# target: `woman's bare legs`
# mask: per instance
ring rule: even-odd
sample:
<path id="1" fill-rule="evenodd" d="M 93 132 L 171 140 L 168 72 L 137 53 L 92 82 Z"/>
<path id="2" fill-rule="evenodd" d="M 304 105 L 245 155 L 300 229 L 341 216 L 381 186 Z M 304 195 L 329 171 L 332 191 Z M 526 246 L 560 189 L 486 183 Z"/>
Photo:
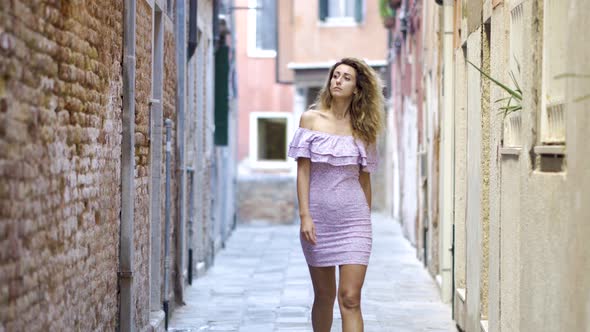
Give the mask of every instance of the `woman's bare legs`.
<path id="1" fill-rule="evenodd" d="M 362 332 L 364 329 L 363 321 L 361 311 L 361 289 L 364 282 L 367 266 L 354 264 L 355 265 L 341 265 L 339 268 L 339 273 L 338 299 L 342 320 L 342 332 Z"/>
<path id="2" fill-rule="evenodd" d="M 314 290 L 314 300 L 312 310 L 312 324 L 314 332 L 330 332 L 333 318 L 333 310 L 336 294 L 335 267 L 315 267 L 309 266 L 310 273 Z"/>

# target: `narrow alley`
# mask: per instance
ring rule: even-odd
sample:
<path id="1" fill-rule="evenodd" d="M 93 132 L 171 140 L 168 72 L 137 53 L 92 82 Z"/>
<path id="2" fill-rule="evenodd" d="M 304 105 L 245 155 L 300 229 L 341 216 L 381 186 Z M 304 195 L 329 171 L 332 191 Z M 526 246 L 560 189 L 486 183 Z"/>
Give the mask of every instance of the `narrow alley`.
<path id="1" fill-rule="evenodd" d="M 344 321 L 359 330 L 359 295 L 366 332 L 590 332 L 590 203 L 590 160 L 590 32 L 590 0 L 0 0 L 0 332 L 93 331 L 105 332 L 228 331 L 240 332 L 311 331 L 312 285 L 306 262 L 319 266 L 356 265 L 370 261 L 362 289 L 359 280 L 365 270 L 356 266 L 343 267 L 341 294 Z M 324 270 L 312 270 L 321 295 L 314 311 L 316 326 L 324 323 L 332 308 L 333 287 Z M 306 236 L 332 239 L 314 247 L 299 244 L 300 224 Z M 341 331 L 340 307 L 334 303 L 332 331 Z M 323 256 L 334 260 L 313 264 Z"/>
<path id="2" fill-rule="evenodd" d="M 213 267 L 202 277 L 197 279 L 186 291 L 186 305 L 174 311 L 169 330 L 179 332 L 214 331 L 258 332 L 287 331 L 311 332 L 310 311 L 313 296 L 313 292 L 304 258 L 298 240 L 298 226 L 251 226 L 241 225 L 234 231 L 225 248 L 217 256 Z M 374 242 L 372 256 L 363 290 L 362 305 L 366 332 L 441 332 L 456 331 L 452 322 L 450 305 L 441 303 L 438 287 L 415 256 L 415 250 L 403 236 L 399 224 L 381 214 L 373 214 Z M 341 331 L 338 306 L 336 302 L 332 331 Z"/>

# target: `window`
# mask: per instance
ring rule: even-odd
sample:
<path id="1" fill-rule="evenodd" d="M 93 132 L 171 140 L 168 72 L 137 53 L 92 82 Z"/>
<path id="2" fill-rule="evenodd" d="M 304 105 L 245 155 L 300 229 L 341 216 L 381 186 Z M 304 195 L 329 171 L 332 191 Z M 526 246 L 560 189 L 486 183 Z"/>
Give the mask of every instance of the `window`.
<path id="1" fill-rule="evenodd" d="M 319 7 L 320 21 L 327 23 L 329 25 L 354 25 L 362 22 L 363 18 L 364 2 L 363 0 L 319 0 Z"/>
<path id="2" fill-rule="evenodd" d="M 288 167 L 287 152 L 287 141 L 290 130 L 290 122 L 291 114 L 284 112 L 252 112 L 250 120 L 250 159 L 254 167 L 263 168 L 283 168 Z"/>
<path id="3" fill-rule="evenodd" d="M 249 15 L 248 19 L 249 41 L 249 56 L 254 57 L 272 57 L 276 56 L 276 34 L 277 30 L 276 23 L 276 0 L 249 0 Z"/>
<path id="4" fill-rule="evenodd" d="M 565 42 L 567 39 L 567 24 L 563 24 L 564 18 L 567 18 L 568 6 L 569 1 L 557 0 L 544 0 L 543 41 L 543 75 L 542 82 L 543 86 L 542 90 L 541 125 L 541 144 L 546 145 L 565 145 L 565 97 L 566 81 L 558 76 L 566 73 L 566 65 L 567 51 L 565 47 Z"/>
<path id="5" fill-rule="evenodd" d="M 173 0 L 167 0 L 166 3 L 166 12 L 168 16 L 172 19 L 173 19 L 174 15 L 174 4 Z"/>
<path id="6" fill-rule="evenodd" d="M 287 120 L 284 118 L 257 118 L 258 126 L 257 125 L 258 132 L 258 154 L 257 159 L 263 161 L 261 160 L 281 161 L 286 159 L 286 142 Z"/>
<path id="7" fill-rule="evenodd" d="M 517 4 L 511 9 L 510 34 L 509 40 L 510 48 L 509 71 L 513 74 L 516 81 L 520 85 L 522 85 L 522 75 L 520 69 L 523 57 L 523 37 L 524 7 L 522 2 Z M 522 111 L 517 111 L 511 113 L 504 118 L 503 129 L 503 147 L 510 148 L 522 148 Z M 511 89 L 516 89 L 514 83 L 511 79 L 508 83 Z"/>
<path id="8" fill-rule="evenodd" d="M 328 18 L 349 18 L 353 19 L 355 11 L 355 0 L 328 0 Z"/>

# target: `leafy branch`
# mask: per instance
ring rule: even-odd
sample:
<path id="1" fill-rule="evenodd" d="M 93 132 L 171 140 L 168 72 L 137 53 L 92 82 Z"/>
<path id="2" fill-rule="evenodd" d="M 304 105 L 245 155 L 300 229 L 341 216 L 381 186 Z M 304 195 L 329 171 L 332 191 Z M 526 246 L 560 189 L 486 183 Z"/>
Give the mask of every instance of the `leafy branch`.
<path id="1" fill-rule="evenodd" d="M 468 59 L 467 62 L 471 65 L 477 70 L 485 77 L 501 88 L 510 95 L 507 97 L 496 100 L 495 103 L 507 101 L 506 106 L 500 107 L 501 112 L 506 116 L 511 113 L 517 111 L 522 110 L 522 91 L 512 71 L 509 74 L 514 85 L 516 89 L 512 89 L 495 79 L 471 62 Z"/>

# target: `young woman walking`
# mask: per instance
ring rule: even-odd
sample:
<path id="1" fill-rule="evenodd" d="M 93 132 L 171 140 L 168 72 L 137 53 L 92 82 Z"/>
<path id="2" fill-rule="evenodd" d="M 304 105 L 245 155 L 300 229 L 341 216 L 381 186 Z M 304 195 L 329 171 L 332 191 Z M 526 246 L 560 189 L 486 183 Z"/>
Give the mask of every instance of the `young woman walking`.
<path id="1" fill-rule="evenodd" d="M 343 332 L 363 331 L 363 321 L 361 311 L 361 289 L 363 285 L 372 245 L 371 214 L 371 182 L 369 173 L 375 171 L 377 164 L 376 140 L 382 125 L 383 101 L 382 86 L 376 72 L 363 61 L 355 58 L 344 58 L 331 67 L 327 81 L 318 96 L 314 109 L 304 112 L 289 148 L 288 155 L 297 159 L 297 189 L 301 221 L 300 232 L 301 245 L 308 265 L 314 290 L 314 301 L 312 311 L 312 323 L 314 332 L 329 332 L 333 321 L 333 306 L 337 295 L 342 320 Z M 339 267 L 339 282 L 336 286 L 335 266 Z"/>

